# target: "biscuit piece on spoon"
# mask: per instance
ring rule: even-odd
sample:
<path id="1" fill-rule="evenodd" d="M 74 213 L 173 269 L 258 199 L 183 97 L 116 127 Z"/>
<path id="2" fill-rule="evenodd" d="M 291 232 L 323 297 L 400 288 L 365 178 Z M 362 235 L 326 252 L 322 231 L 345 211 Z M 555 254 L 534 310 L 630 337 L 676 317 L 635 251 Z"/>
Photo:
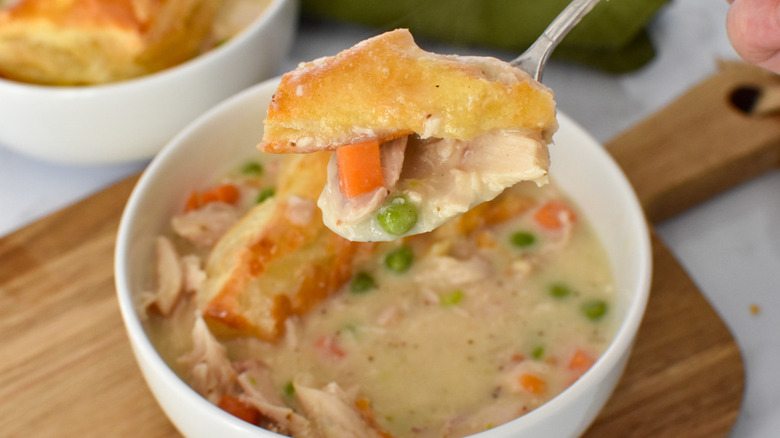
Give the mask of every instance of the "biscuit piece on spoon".
<path id="1" fill-rule="evenodd" d="M 335 150 L 328 168 L 328 180 L 318 201 L 326 226 L 346 238 L 355 241 L 381 241 L 429 231 L 483 202 L 494 198 L 506 188 L 525 180 L 546 183 L 549 164 L 548 146 L 557 127 L 556 110 L 552 92 L 520 69 L 500 60 L 489 57 L 442 55 L 425 51 L 418 47 L 407 30 L 399 29 L 366 40 L 334 56 L 308 62 L 284 75 L 269 107 L 260 149 L 272 153 L 306 153 L 324 150 Z"/>

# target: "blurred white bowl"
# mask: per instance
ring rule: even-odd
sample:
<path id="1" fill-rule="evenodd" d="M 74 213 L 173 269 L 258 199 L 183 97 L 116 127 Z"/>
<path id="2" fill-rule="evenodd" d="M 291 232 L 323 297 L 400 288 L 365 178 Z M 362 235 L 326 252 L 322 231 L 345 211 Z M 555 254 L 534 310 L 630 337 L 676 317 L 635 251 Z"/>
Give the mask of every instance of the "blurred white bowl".
<path id="1" fill-rule="evenodd" d="M 166 229 L 169 219 L 188 194 L 199 182 L 213 180 L 252 154 L 258 154 L 255 147 L 261 136 L 267 106 L 278 84 L 278 79 L 264 82 L 226 101 L 196 120 L 170 142 L 152 162 L 138 183 L 127 205 L 119 229 L 115 258 L 115 275 L 119 303 L 133 349 L 142 371 L 155 397 L 175 426 L 187 437 L 275 437 L 279 435 L 258 428 L 231 416 L 204 399 L 182 381 L 163 361 L 150 342 L 135 310 L 134 303 L 153 271 L 152 263 L 155 237 Z M 651 271 L 651 251 L 648 228 L 638 201 L 626 178 L 612 159 L 585 131 L 564 115 L 559 114 L 560 128 L 551 149 L 553 168 L 551 173 L 563 190 L 577 202 L 593 225 L 608 253 L 618 292 L 615 307 L 620 323 L 615 338 L 604 354 L 587 373 L 561 394 L 539 408 L 511 422 L 478 434 L 482 438 L 497 438 L 525 436 L 540 438 L 564 438 L 579 436 L 594 419 L 614 389 L 629 355 L 649 294 Z"/>
<path id="2" fill-rule="evenodd" d="M 222 100 L 275 74 L 291 44 L 295 30 L 298 8 L 298 0 L 272 0 L 263 14 L 241 33 L 213 50 L 172 68 L 146 76 L 113 84 L 77 87 L 61 87 L 33 85 L 0 79 L 0 145 L 46 161 L 70 164 L 113 164 L 151 158 L 178 132 L 196 117 Z"/>

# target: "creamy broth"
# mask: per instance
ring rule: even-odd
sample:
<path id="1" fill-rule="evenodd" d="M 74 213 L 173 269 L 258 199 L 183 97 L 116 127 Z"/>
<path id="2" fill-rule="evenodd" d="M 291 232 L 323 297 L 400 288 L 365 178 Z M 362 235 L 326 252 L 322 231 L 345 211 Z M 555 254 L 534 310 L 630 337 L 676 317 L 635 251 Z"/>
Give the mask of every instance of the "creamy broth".
<path id="1" fill-rule="evenodd" d="M 322 388 L 334 381 L 353 399 L 369 402 L 373 427 L 395 437 L 458 437 L 494 427 L 529 412 L 563 391 L 590 367 L 611 341 L 616 325 L 611 309 L 615 292 L 607 258 L 586 218 L 552 183 L 540 188 L 532 183 L 520 183 L 498 199 L 433 232 L 375 246 L 370 257 L 355 259 L 352 278 L 336 293 L 302 315 L 287 319 L 285 334 L 275 343 L 248 336 L 221 340 L 232 363 L 262 362 L 280 401 L 297 413 L 304 413 L 296 387 Z M 166 318 L 152 313 L 146 322 L 151 338 L 167 362 L 190 384 L 193 373 L 180 359 L 192 348 L 191 333 L 195 317 L 195 301 L 185 296 Z M 259 179 L 226 178 L 242 188 L 242 199 L 253 199 L 274 182 L 272 170 Z M 485 224 L 502 198 L 523 206 L 509 219 Z M 198 251 L 174 238 L 180 254 Z"/>

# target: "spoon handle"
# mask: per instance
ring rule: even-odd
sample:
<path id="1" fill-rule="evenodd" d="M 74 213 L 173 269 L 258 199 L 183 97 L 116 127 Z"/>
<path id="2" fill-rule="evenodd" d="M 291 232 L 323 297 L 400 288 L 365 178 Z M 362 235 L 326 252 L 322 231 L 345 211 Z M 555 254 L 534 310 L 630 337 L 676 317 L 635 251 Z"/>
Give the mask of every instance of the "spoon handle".
<path id="1" fill-rule="evenodd" d="M 543 33 L 525 52 L 509 63 L 518 67 L 527 72 L 537 81 L 541 80 L 543 70 L 551 53 L 560 42 L 569 32 L 574 26 L 578 24 L 583 17 L 588 14 L 591 10 L 600 0 L 573 0 L 550 24 Z"/>

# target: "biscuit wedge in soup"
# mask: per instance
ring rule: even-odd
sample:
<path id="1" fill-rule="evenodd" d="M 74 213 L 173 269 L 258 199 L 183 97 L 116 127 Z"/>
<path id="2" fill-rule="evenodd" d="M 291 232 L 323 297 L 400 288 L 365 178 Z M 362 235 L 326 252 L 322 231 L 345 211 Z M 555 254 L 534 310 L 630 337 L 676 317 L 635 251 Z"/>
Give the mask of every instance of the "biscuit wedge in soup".
<path id="1" fill-rule="evenodd" d="M 287 157 L 282 167 L 276 196 L 254 207 L 218 241 L 206 263 L 207 279 L 198 300 L 203 318 L 212 332 L 219 337 L 250 336 L 273 342 L 283 334 L 287 317 L 304 314 L 311 308 L 335 292 L 351 277 L 353 258 L 365 251 L 370 251 L 374 245 L 349 241 L 335 234 L 323 225 L 320 212 L 315 203 L 325 179 L 325 169 L 330 152 Z"/>
<path id="2" fill-rule="evenodd" d="M 419 49 L 408 30 L 399 29 L 368 39 L 334 56 L 305 63 L 284 75 L 269 107 L 260 149 L 272 153 L 308 153 L 325 150 L 336 150 L 328 165 L 328 177 L 318 201 L 326 227 L 351 241 L 385 241 L 429 231 L 485 201 L 493 199 L 505 189 L 521 181 L 533 181 L 540 185 L 546 183 L 549 166 L 548 146 L 557 127 L 556 110 L 552 92 L 523 71 L 495 58 L 435 54 Z"/>

